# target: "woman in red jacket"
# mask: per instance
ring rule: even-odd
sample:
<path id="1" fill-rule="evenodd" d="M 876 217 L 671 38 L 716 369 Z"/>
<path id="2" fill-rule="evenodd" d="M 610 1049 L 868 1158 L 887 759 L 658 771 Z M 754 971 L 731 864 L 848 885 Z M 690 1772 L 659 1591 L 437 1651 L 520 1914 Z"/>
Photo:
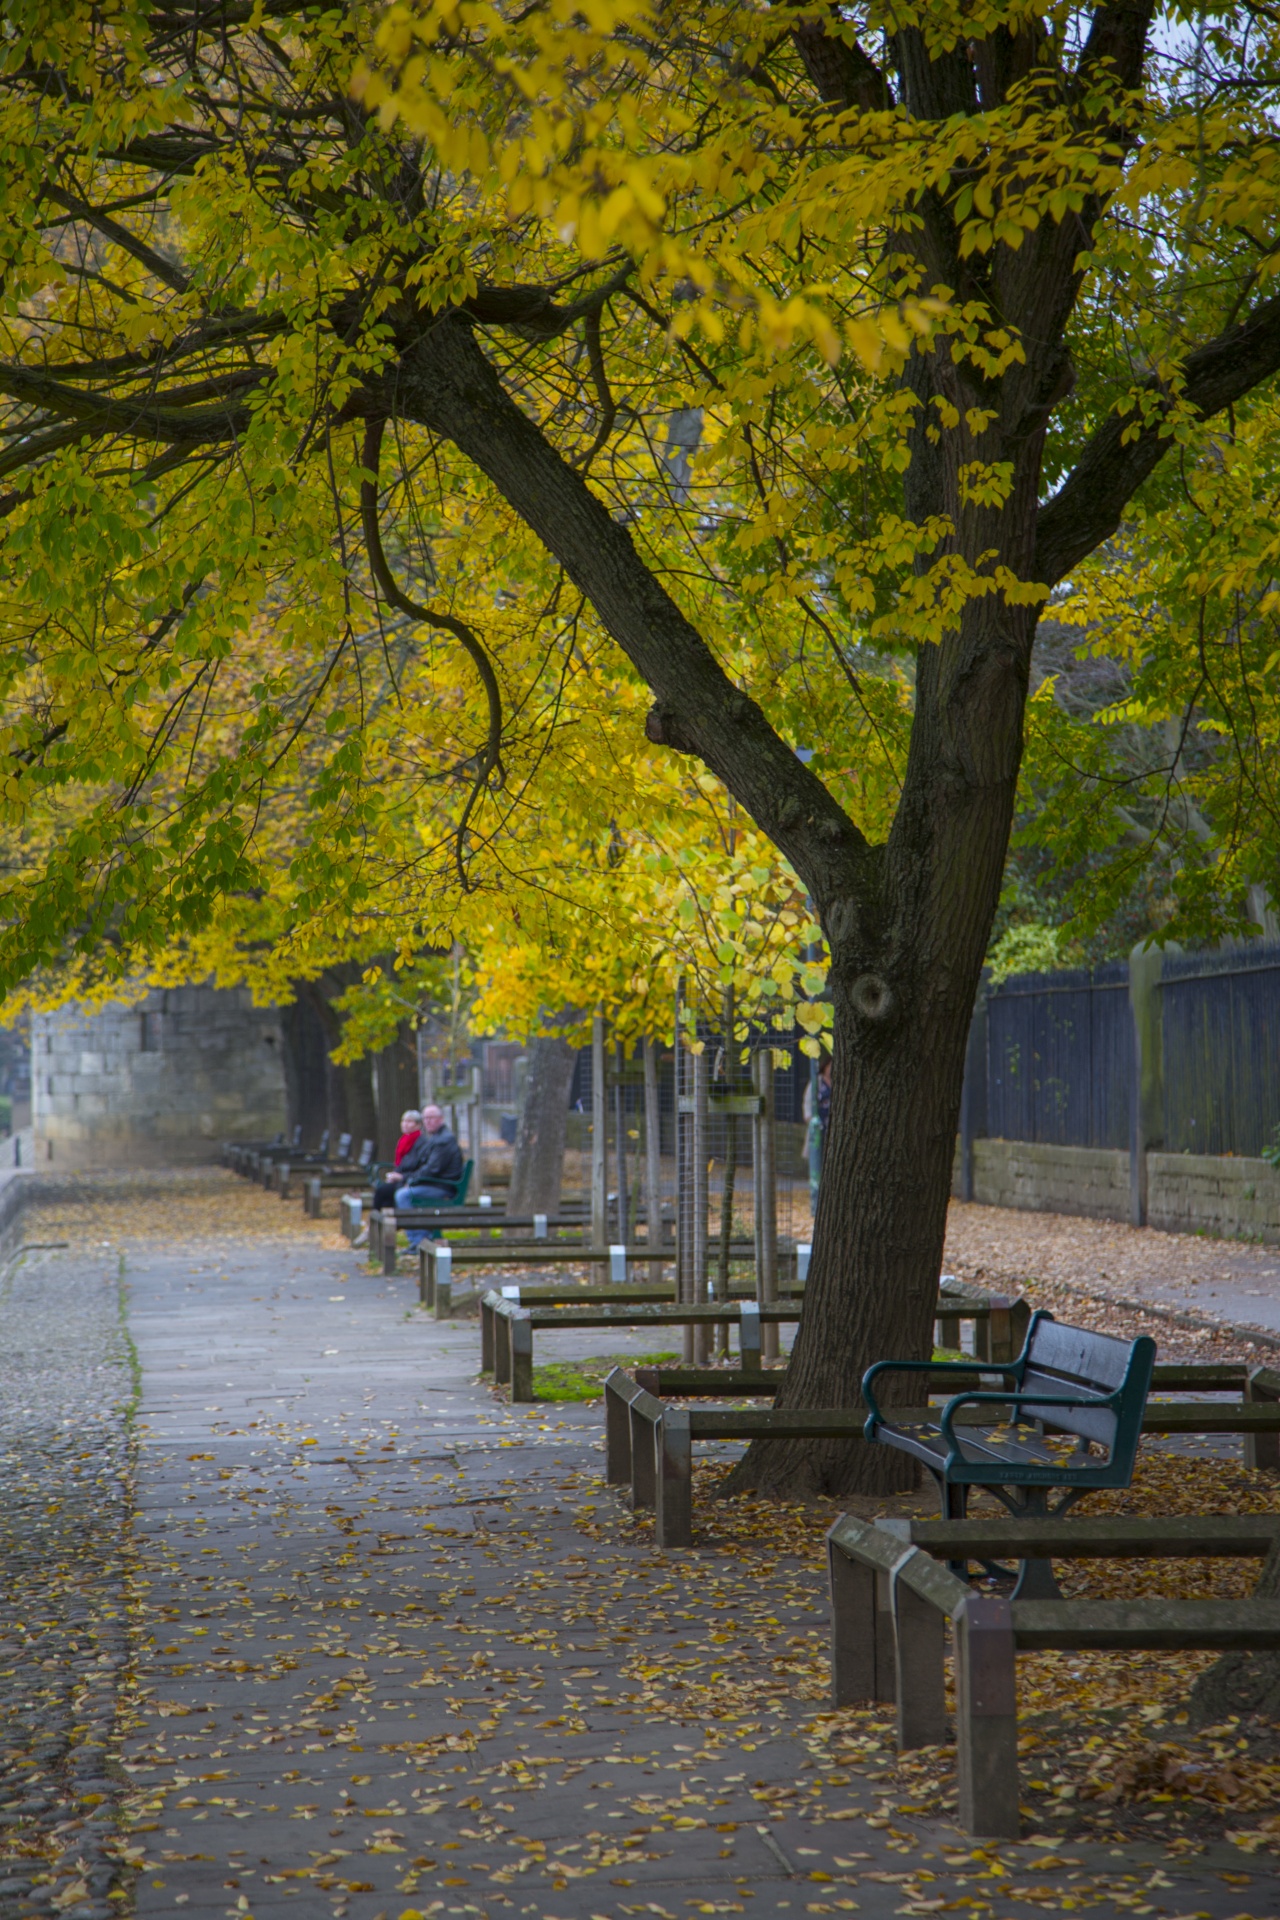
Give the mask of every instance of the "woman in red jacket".
<path id="1" fill-rule="evenodd" d="M 401 1133 L 394 1151 L 394 1164 L 398 1168 L 405 1156 L 421 1136 L 421 1114 L 415 1110 L 408 1110 L 401 1115 Z"/>

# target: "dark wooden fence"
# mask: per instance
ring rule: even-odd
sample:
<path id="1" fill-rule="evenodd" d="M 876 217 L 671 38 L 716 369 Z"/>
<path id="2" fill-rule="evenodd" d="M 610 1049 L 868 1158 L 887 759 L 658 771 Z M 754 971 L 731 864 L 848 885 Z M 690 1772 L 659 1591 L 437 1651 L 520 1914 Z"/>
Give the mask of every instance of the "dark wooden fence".
<path id="1" fill-rule="evenodd" d="M 1118 963 L 1093 969 L 1016 976 L 986 990 L 976 1015 L 969 1050 L 965 1100 L 967 1135 L 1079 1147 L 1128 1148 L 1131 1144 L 1137 1070 L 1129 966 Z M 1258 1156 L 1280 1121 L 1280 947 L 1259 945 L 1225 953 L 1163 956 L 1148 1030 L 1156 1056 L 1150 1063 L 1159 1119 L 1147 1113 L 1147 1144 L 1174 1151 Z"/>

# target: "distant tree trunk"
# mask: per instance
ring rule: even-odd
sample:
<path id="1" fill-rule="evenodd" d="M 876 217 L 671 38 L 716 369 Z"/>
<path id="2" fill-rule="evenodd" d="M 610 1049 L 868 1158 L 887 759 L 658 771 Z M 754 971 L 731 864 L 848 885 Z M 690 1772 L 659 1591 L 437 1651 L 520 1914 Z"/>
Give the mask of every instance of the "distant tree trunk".
<path id="1" fill-rule="evenodd" d="M 539 1212 L 554 1216 L 560 1208 L 569 1098 L 577 1051 L 563 1039 L 544 1037 L 532 1042 L 524 1105 L 517 1134 L 506 1211 L 513 1216 Z"/>
<path id="2" fill-rule="evenodd" d="M 330 1131 L 330 1147 L 335 1151 L 340 1134 L 351 1133 L 354 1152 L 366 1138 L 377 1143 L 378 1133 L 370 1063 L 366 1058 L 346 1066 L 332 1060 L 332 1051 L 341 1040 L 341 1021 L 331 1001 L 359 979 L 361 970 L 357 963 L 328 969 L 320 978 L 299 984 L 299 998 L 305 996 L 324 1030 L 326 1050 L 325 1060 L 327 1117 L 324 1123 Z"/>
<path id="3" fill-rule="evenodd" d="M 376 1098 L 376 1152 L 380 1160 L 391 1161 L 400 1132 L 400 1118 L 403 1112 L 417 1108 L 419 1101 L 416 1041 L 413 1031 L 406 1023 L 401 1026 L 394 1041 L 372 1057 L 372 1081 Z"/>
<path id="4" fill-rule="evenodd" d="M 303 1147 L 314 1148 L 328 1120 L 328 1063 L 325 1030 L 304 984 L 300 984 L 294 1001 L 281 1009 L 286 1089 L 287 1135 L 291 1142 L 295 1128 L 301 1126 Z"/>

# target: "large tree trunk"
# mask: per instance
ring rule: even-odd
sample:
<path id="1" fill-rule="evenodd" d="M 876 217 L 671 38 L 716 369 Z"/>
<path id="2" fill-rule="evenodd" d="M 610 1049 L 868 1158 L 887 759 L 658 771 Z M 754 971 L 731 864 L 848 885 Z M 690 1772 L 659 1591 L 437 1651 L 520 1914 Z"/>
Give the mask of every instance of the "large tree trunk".
<path id="1" fill-rule="evenodd" d="M 903 807 L 887 848 L 880 934 L 841 938 L 839 913 L 827 913 L 834 1026 L 832 1093 L 804 1314 L 777 1407 L 838 1407 L 859 1405 L 861 1373 L 876 1359 L 925 1359 L 931 1351 L 969 1026 L 999 892 L 1012 815 L 1033 616 L 1000 614 L 988 604 L 980 611 L 983 626 L 1000 617 L 1008 623 L 1001 689 L 991 685 L 950 707 L 950 739 L 914 808 Z M 901 1453 L 856 1442 L 754 1443 L 729 1485 L 831 1493 L 888 1491 L 915 1483 L 915 1468 Z M 916 733 L 926 736 L 937 723 L 926 700 L 939 649 L 922 660 L 923 692 Z M 918 1404 L 918 1384 L 908 1376 L 886 1389 L 885 1399 Z"/>
<path id="2" fill-rule="evenodd" d="M 532 1042 L 524 1102 L 517 1133 L 506 1210 L 512 1217 L 538 1213 L 557 1216 L 560 1208 L 569 1098 L 577 1051 L 562 1039 L 543 1037 Z"/>

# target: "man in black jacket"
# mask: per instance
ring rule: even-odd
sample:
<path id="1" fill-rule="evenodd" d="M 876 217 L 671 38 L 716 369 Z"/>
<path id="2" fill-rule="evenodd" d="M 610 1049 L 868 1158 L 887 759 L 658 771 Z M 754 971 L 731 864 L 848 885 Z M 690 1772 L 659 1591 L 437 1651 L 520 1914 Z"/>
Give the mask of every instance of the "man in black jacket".
<path id="1" fill-rule="evenodd" d="M 422 1112 L 422 1134 L 403 1159 L 398 1170 L 377 1185 L 373 1195 L 373 1205 L 376 1211 L 386 1207 L 425 1205 L 434 1200 L 453 1199 L 465 1165 L 461 1148 L 438 1106 L 429 1105 Z"/>

